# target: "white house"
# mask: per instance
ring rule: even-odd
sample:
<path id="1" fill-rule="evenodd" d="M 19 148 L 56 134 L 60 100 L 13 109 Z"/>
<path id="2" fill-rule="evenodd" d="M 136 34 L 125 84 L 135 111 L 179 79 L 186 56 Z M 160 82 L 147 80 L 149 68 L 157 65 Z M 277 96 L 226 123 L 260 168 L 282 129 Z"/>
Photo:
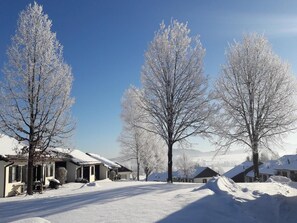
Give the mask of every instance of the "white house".
<path id="1" fill-rule="evenodd" d="M 100 165 L 102 163 L 101 162 L 89 156 L 85 153 L 79 150 L 74 149 L 74 150 L 59 148 L 52 148 L 51 151 L 55 153 L 60 159 L 60 161 L 56 161 L 55 166 L 56 164 L 56 168 L 63 167 L 67 168 L 67 182 L 73 182 L 78 181 L 84 179 L 88 181 L 88 182 L 92 182 L 96 180 L 95 173 L 96 166 Z"/>
<path id="2" fill-rule="evenodd" d="M 117 173 L 117 169 L 120 168 L 120 165 L 108 159 L 97 154 L 91 153 L 86 153 L 87 155 L 96 160 L 100 162 L 101 164 L 97 166 L 96 171 L 96 176 L 97 174 L 96 180 L 101 180 L 109 178 L 109 171 L 111 170 L 115 170 Z"/>
<path id="3" fill-rule="evenodd" d="M 260 180 L 261 182 L 265 182 L 269 177 L 275 175 L 279 175 L 284 176 L 289 178 L 293 181 L 297 181 L 297 154 L 293 154 L 295 155 L 285 155 L 281 157 L 277 160 L 271 160 L 266 162 L 259 167 L 259 172 Z M 249 183 L 253 181 L 253 172 L 251 171 L 247 174 L 246 179 Z"/>
<path id="4" fill-rule="evenodd" d="M 12 196 L 24 192 L 27 188 L 26 189 L 27 177 L 27 155 L 20 153 L 21 149 L 26 147 L 26 144 L 20 143 L 14 139 L 5 135 L 1 135 L 0 138 L 0 197 Z M 54 178 L 55 172 L 55 166 L 54 162 L 50 159 L 45 158 L 35 163 L 35 168 L 34 166 L 33 173 L 34 181 L 39 181 L 43 183 L 43 185 L 48 185 L 50 179 Z"/>
<path id="5" fill-rule="evenodd" d="M 247 173 L 250 172 L 253 168 L 253 162 L 249 161 L 246 161 L 236 166 L 225 173 L 222 175 L 231 179 L 235 182 L 245 182 L 245 178 Z"/>
<path id="6" fill-rule="evenodd" d="M 185 181 L 197 183 L 204 183 L 208 182 L 211 178 L 218 175 L 219 174 L 215 171 L 208 167 L 196 167 L 192 172 L 187 178 L 179 171 L 173 171 L 172 173 L 173 181 Z M 161 181 L 166 182 L 167 180 L 168 174 L 167 172 L 163 172 L 161 173 L 153 173 L 148 177 L 148 181 Z"/>

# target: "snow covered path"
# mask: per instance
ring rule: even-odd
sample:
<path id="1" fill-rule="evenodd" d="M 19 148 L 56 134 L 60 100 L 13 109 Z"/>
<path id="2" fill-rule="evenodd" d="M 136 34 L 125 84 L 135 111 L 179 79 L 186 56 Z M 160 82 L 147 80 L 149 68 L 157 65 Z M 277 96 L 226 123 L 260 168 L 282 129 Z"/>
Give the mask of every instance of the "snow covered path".
<path id="1" fill-rule="evenodd" d="M 143 222 L 176 223 L 185 222 L 189 223 L 196 222 L 239 222 L 243 223 L 262 222 L 276 223 L 283 222 L 295 223 L 297 218 L 297 195 L 296 184 L 292 187 L 276 183 L 233 184 L 228 178 L 220 177 L 205 185 L 199 184 L 176 183 L 171 185 L 166 183 L 146 182 L 118 182 L 100 181 L 88 187 L 78 183 L 65 184 L 61 189 L 47 191 L 43 194 L 36 194 L 32 196 L 22 196 L 0 199 L 0 222 L 8 222 L 23 219 L 37 217 L 53 222 L 106 222 L 110 223 L 117 222 Z M 37 220 L 34 222 L 42 222 Z"/>

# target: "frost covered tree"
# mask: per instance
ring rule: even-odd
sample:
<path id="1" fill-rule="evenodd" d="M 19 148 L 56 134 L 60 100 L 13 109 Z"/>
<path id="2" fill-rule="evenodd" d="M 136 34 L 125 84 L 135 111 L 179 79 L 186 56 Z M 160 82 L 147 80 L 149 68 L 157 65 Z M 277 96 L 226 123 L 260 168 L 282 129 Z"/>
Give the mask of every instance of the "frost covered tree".
<path id="1" fill-rule="evenodd" d="M 143 149 L 144 142 L 143 138 L 145 133 L 144 129 L 138 127 L 141 125 L 141 121 L 142 113 L 141 108 L 139 105 L 140 96 L 139 98 L 139 89 L 133 86 L 131 86 L 124 94 L 122 101 L 122 109 L 121 116 L 123 124 L 123 128 L 119 140 L 121 147 L 121 155 L 125 157 L 128 160 L 135 160 L 137 167 L 137 180 L 139 180 L 141 150 Z"/>
<path id="2" fill-rule="evenodd" d="M 207 121 L 210 115 L 209 97 L 207 95 L 207 80 L 203 74 L 203 59 L 205 52 L 200 42 L 198 37 L 190 38 L 187 25 L 174 20 L 167 28 L 164 23 L 161 24 L 145 55 L 145 62 L 141 71 L 143 90 L 142 102 L 144 105 L 144 109 L 148 115 L 147 119 L 143 118 L 149 128 L 148 130 L 161 136 L 166 142 L 168 149 L 168 182 L 172 182 L 172 151 L 175 143 L 184 140 L 189 137 L 206 132 L 208 128 Z"/>
<path id="3" fill-rule="evenodd" d="M 140 162 L 146 176 L 146 181 L 148 180 L 148 176 L 153 172 L 159 172 L 164 170 L 166 161 L 165 158 L 166 158 L 165 154 L 166 154 L 164 141 L 157 135 L 153 133 L 146 131 L 143 136 L 143 141 L 144 143 L 141 151 L 140 158 Z"/>
<path id="4" fill-rule="evenodd" d="M 49 147 L 61 143 L 65 137 L 68 137 L 74 126 L 71 120 L 70 109 L 74 101 L 70 94 L 73 79 L 70 67 L 63 61 L 62 48 L 56 37 L 56 34 L 51 31 L 52 22 L 43 11 L 42 6 L 35 3 L 29 5 L 25 10 L 20 13 L 16 33 L 12 38 L 12 42 L 7 51 L 8 61 L 3 70 L 5 76 L 4 80 L 1 84 L 0 105 L 0 113 L 1 131 L 10 136 L 28 145 L 24 152 L 28 153 L 27 194 L 32 194 L 33 174 L 33 168 L 34 162 L 38 160 L 39 155 Z"/>
<path id="5" fill-rule="evenodd" d="M 176 160 L 176 165 L 175 165 L 177 169 L 182 177 L 183 178 L 187 180 L 185 181 L 188 181 L 190 176 L 194 173 L 195 169 L 195 163 L 193 161 L 186 152 L 183 152 Z"/>
<path id="6" fill-rule="evenodd" d="M 291 72 L 289 65 L 283 61 L 274 53 L 271 46 L 266 38 L 261 35 L 255 34 L 249 34 L 244 36 L 242 42 L 236 42 L 230 45 L 226 54 L 226 63 L 222 67 L 220 76 L 217 81 L 215 88 L 219 106 L 221 109 L 214 125 L 219 138 L 220 146 L 227 149 L 234 143 L 244 145 L 251 150 L 254 167 L 254 174 L 255 180 L 259 180 L 259 167 L 258 165 L 260 148 L 271 148 L 271 144 L 282 138 L 287 133 L 295 128 L 296 120 L 296 81 Z"/>

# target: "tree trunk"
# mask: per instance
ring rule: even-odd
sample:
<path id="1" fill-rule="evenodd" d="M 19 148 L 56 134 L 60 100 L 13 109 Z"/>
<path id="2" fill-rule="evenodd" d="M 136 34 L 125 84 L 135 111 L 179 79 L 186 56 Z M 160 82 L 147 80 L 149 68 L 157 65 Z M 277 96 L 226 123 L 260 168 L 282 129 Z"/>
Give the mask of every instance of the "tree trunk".
<path id="1" fill-rule="evenodd" d="M 139 181 L 139 176 L 140 168 L 140 164 L 137 160 L 137 181 Z"/>
<path id="2" fill-rule="evenodd" d="M 148 178 L 149 174 L 147 172 L 146 175 L 145 181 L 148 181 Z"/>
<path id="3" fill-rule="evenodd" d="M 168 145 L 168 175 L 167 182 L 169 183 L 173 183 L 172 174 L 172 153 L 173 145 L 174 144 L 170 143 Z"/>
<path id="4" fill-rule="evenodd" d="M 29 146 L 29 150 L 28 163 L 27 182 L 27 194 L 29 195 L 33 195 L 33 174 L 34 162 L 33 158 L 34 152 L 33 154 L 32 146 Z"/>
<path id="5" fill-rule="evenodd" d="M 252 152 L 253 157 L 254 173 L 254 181 L 259 181 L 259 158 L 258 147 L 258 143 L 254 142 L 256 143 L 253 143 L 253 149 L 252 147 L 253 152 L 252 150 L 253 154 Z"/>

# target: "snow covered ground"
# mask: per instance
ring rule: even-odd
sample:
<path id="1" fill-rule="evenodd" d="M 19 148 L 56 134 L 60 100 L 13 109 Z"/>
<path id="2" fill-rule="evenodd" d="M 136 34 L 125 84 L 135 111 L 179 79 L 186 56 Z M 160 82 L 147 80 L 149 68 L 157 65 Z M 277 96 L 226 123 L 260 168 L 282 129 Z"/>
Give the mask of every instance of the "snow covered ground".
<path id="1" fill-rule="evenodd" d="M 220 222 L 225 223 L 239 222 L 243 223 L 254 222 L 296 222 L 297 216 L 297 184 L 292 182 L 286 183 L 281 183 L 274 181 L 267 183 L 247 183 L 237 184 L 225 177 L 219 177 L 206 184 L 177 183 L 171 184 L 156 182 L 141 182 L 123 181 L 119 182 L 101 181 L 86 185 L 78 183 L 69 183 L 56 190 L 49 190 L 41 194 L 35 194 L 31 196 L 22 196 L 0 199 L 0 222 L 9 222 L 13 221 L 22 222 L 69 222 L 73 223 L 78 222 L 157 222 L 161 223 L 188 222 Z"/>

